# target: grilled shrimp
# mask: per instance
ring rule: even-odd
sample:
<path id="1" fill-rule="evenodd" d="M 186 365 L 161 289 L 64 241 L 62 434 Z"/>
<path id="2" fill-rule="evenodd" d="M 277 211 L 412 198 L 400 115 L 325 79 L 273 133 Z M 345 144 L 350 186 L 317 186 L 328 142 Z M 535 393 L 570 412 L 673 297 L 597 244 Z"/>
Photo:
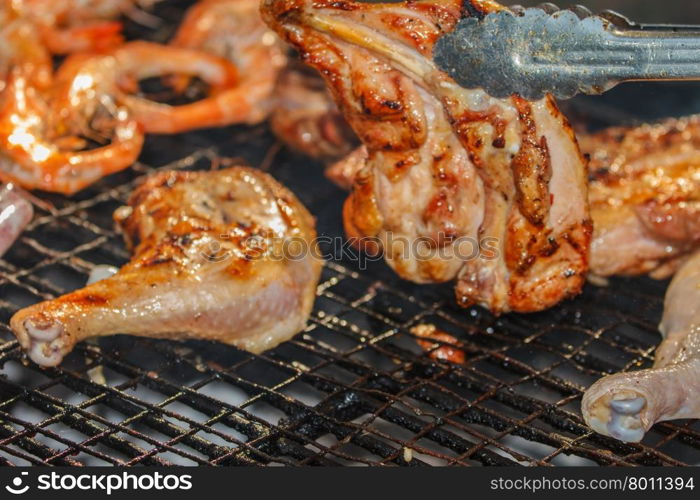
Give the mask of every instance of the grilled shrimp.
<path id="1" fill-rule="evenodd" d="M 119 67 L 118 80 L 124 90 L 135 91 L 134 82 L 146 78 L 176 74 L 199 77 L 209 85 L 212 96 L 193 103 L 177 106 L 161 103 L 131 94 L 125 95 L 125 101 L 137 120 L 147 133 L 176 133 L 202 127 L 222 126 L 231 123 L 245 121 L 249 113 L 242 104 L 234 99 L 232 92 L 238 94 L 243 89 L 239 85 L 242 79 L 236 66 L 225 58 L 194 49 L 138 41 L 127 43 L 112 53 Z M 257 89 L 248 89 L 252 95 Z"/>
<path id="2" fill-rule="evenodd" d="M 172 109 L 175 117 L 186 113 L 186 107 L 169 107 L 129 94 L 125 89 L 133 85 L 134 80 L 175 72 L 199 76 L 215 89 L 230 87 L 238 79 L 235 66 L 225 59 L 198 51 L 144 42 L 131 42 L 107 54 L 74 54 L 68 57 L 57 72 L 49 91 L 42 91 L 34 87 L 20 67 L 10 77 L 0 113 L 0 146 L 3 150 L 2 170 L 7 178 L 26 188 L 72 194 L 104 176 L 128 167 L 136 160 L 143 144 L 144 130 L 140 123 L 148 121 L 149 114 L 163 107 Z M 87 150 L 88 140 L 101 146 Z"/>
<path id="3" fill-rule="evenodd" d="M 122 24 L 114 19 L 139 7 L 148 7 L 158 0 L 2 0 L 2 10 L 31 22 L 40 31 L 43 43 L 54 53 L 59 54 L 90 50 L 104 51 L 119 45 L 124 42 L 121 34 Z"/>
<path id="4" fill-rule="evenodd" d="M 240 79 L 233 85 L 212 91 L 210 96 L 197 102 L 181 106 L 172 106 L 141 100 L 133 107 L 147 131 L 155 133 L 176 133 L 193 129 L 241 123 L 255 124 L 267 118 L 271 108 L 271 97 L 278 74 L 286 63 L 285 49 L 280 40 L 265 25 L 259 15 L 259 0 L 204 0 L 191 8 L 171 44 L 173 49 L 202 51 L 213 57 L 223 57 L 237 68 Z M 173 73 L 177 73 L 177 67 L 173 67 Z"/>
<path id="5" fill-rule="evenodd" d="M 72 79 L 68 77 L 75 67 L 69 64 L 57 77 L 58 89 L 66 88 L 68 99 L 74 104 L 70 109 L 73 114 L 79 110 L 84 115 L 60 116 L 52 112 L 54 104 L 50 96 L 31 85 L 29 78 L 16 68 L 11 71 L 0 104 L 0 171 L 4 179 L 8 179 L 27 189 L 38 189 L 66 194 L 73 194 L 106 175 L 124 169 L 133 163 L 140 152 L 144 137 L 136 121 L 131 119 L 126 109 L 116 104 L 109 95 L 98 91 L 100 83 L 89 75 L 77 71 Z M 106 116 L 110 117 L 108 126 L 104 125 L 103 130 L 111 141 L 108 145 L 91 149 L 85 149 L 86 142 L 81 139 L 81 130 L 86 130 Z M 88 95 L 92 105 L 81 107 Z"/>
<path id="6" fill-rule="evenodd" d="M 22 19 L 11 19 L 3 16 L 0 10 L 0 93 L 5 85 L 5 81 L 9 75 L 11 68 L 16 67 L 27 77 L 31 85 L 44 90 L 50 85 L 52 78 L 52 65 L 51 56 L 41 42 L 39 34 L 36 27 Z"/>

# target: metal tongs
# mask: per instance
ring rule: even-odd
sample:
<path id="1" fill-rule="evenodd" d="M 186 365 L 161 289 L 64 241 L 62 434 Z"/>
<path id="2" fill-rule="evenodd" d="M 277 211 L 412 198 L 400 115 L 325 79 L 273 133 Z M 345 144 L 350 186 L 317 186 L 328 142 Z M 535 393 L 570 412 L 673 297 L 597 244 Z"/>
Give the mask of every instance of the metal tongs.
<path id="1" fill-rule="evenodd" d="M 434 50 L 434 59 L 438 66 L 465 88 L 481 88 L 494 97 L 503 98 L 516 93 L 530 100 L 540 99 L 548 92 L 563 100 L 579 93 L 600 94 L 625 81 L 700 80 L 700 26 L 656 25 L 636 24 L 620 14 L 610 11 L 595 15 L 585 7 L 579 6 L 560 11 L 554 4 L 544 4 L 537 8 L 512 8 L 487 15 L 480 19 L 474 17 L 461 20 L 454 31 L 438 40 Z"/>

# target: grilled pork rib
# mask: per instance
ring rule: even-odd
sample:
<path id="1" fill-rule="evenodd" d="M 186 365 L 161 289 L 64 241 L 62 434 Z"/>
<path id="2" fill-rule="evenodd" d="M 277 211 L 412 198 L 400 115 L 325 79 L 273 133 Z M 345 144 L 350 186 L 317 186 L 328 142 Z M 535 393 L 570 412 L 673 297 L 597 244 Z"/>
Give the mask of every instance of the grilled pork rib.
<path id="1" fill-rule="evenodd" d="M 321 72 L 342 112 L 368 151 L 365 165 L 355 177 L 353 190 L 345 206 L 345 225 L 348 236 L 371 237 L 391 267 L 404 278 L 420 283 L 443 282 L 458 278 L 456 294 L 460 305 L 480 304 L 495 312 L 543 310 L 580 291 L 586 275 L 591 226 L 588 213 L 584 162 L 572 130 L 551 98 L 531 103 L 516 97 L 499 101 L 480 90 L 464 90 L 433 64 L 432 49 L 437 38 L 453 29 L 460 18 L 503 8 L 494 2 L 482 0 L 431 0 L 391 3 L 321 0 L 264 0 L 263 15 L 268 24 L 299 51 L 303 60 Z"/>
<path id="2" fill-rule="evenodd" d="M 700 311 L 698 307 L 700 300 L 700 253 L 696 253 L 682 267 L 675 276 L 666 296 L 664 316 L 660 328 L 665 338 L 656 353 L 656 361 L 652 369 L 608 376 L 595 383 L 585 394 L 582 403 L 582 411 L 587 423 L 597 432 L 625 441 L 634 442 L 640 441 L 648 429 L 657 422 L 677 419 L 700 418 Z"/>
<path id="3" fill-rule="evenodd" d="M 594 225 L 594 238 L 591 247 L 591 272 L 600 276 L 647 274 L 662 278 L 671 275 L 691 252 L 700 246 L 700 116 L 672 119 L 658 124 L 627 128 L 612 128 L 599 133 L 580 137 L 582 151 L 590 155 L 589 169 L 590 173 L 589 194 Z"/>
<path id="4" fill-rule="evenodd" d="M 11 326 L 22 346 L 36 363 L 46 366 L 56 366 L 75 343 L 86 338 L 120 333 L 161 338 L 189 338 L 215 340 L 256 352 L 271 348 L 289 338 L 303 327 L 311 310 L 321 267 L 315 248 L 314 220 L 294 195 L 266 174 L 250 168 L 235 167 L 211 172 L 167 172 L 156 174 L 135 190 L 127 206 L 117 210 L 115 217 L 134 253 L 134 258 L 115 275 L 74 292 L 21 310 L 11 320 Z"/>

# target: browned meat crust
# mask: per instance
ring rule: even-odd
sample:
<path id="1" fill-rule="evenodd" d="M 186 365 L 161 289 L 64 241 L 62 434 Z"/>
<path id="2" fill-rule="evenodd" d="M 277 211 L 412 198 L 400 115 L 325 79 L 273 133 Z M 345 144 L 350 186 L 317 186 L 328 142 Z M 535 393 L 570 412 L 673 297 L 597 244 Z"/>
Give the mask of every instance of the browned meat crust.
<path id="1" fill-rule="evenodd" d="M 86 338 L 120 333 L 161 338 L 190 338 L 216 340 L 257 352 L 273 347 L 303 328 L 313 305 L 321 264 L 316 249 L 314 220 L 292 193 L 261 171 L 242 166 L 210 172 L 164 172 L 156 174 L 135 190 L 128 203 L 114 214 L 134 254 L 134 258 L 113 276 L 61 297 L 25 308 L 14 315 L 10 323 L 21 344 L 36 363 L 51 366 L 58 364 L 75 343 Z"/>
<path id="2" fill-rule="evenodd" d="M 293 60 L 280 75 L 275 90 L 275 105 L 270 120 L 271 127 L 276 136 L 289 147 L 316 159 L 326 162 L 334 162 L 346 156 L 357 146 L 357 139 L 335 104 L 321 77 L 313 69 Z"/>
<path id="3" fill-rule="evenodd" d="M 682 119 L 674 119 L 658 124 L 626 128 L 614 128 L 581 138 L 582 150 L 590 155 L 589 171 L 591 212 L 595 225 L 595 233 L 591 251 L 591 272 L 600 275 L 652 273 L 656 277 L 665 277 L 673 273 L 689 254 L 700 245 L 700 117 L 691 117 Z"/>
<path id="4" fill-rule="evenodd" d="M 572 130 L 551 99 L 531 103 L 518 98 L 495 100 L 479 90 L 461 89 L 432 63 L 432 45 L 443 34 L 453 29 L 459 18 L 503 8 L 491 1 L 430 0 L 381 4 L 330 0 L 265 0 L 262 13 L 268 24 L 297 49 L 305 62 L 320 70 L 346 119 L 368 150 L 365 165 L 355 177 L 353 191 L 345 206 L 345 223 L 348 236 L 372 237 L 388 262 L 401 276 L 419 283 L 448 281 L 457 278 L 457 300 L 462 305 L 480 304 L 496 312 L 542 310 L 580 291 L 588 268 L 588 251 L 591 232 L 586 196 L 585 166 Z M 466 258 L 462 246 L 466 241 L 478 251 Z"/>

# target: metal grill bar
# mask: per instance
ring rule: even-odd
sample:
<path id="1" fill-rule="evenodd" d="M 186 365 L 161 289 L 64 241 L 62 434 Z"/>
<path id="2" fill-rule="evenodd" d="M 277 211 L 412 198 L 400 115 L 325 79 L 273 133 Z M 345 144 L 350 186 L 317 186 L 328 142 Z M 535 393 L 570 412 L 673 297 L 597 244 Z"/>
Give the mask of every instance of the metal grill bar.
<path id="1" fill-rule="evenodd" d="M 592 433 L 581 420 L 579 404 L 583 389 L 603 374 L 649 366 L 659 339 L 656 329 L 666 284 L 644 279 L 615 279 L 608 288 L 588 287 L 583 296 L 542 314 L 496 318 L 479 309 L 458 309 L 448 286 L 416 286 L 401 281 L 382 264 L 371 263 L 369 270 L 359 270 L 354 262 L 340 260 L 326 263 L 313 316 L 306 330 L 277 349 L 258 355 L 204 342 L 172 342 L 119 336 L 79 345 L 59 368 L 41 369 L 25 360 L 6 323 L 18 308 L 81 287 L 93 266 L 100 264 L 122 265 L 129 257 L 111 222 L 111 213 L 123 202 L 141 177 L 160 169 L 204 169 L 220 163 L 222 158 L 236 157 L 266 169 L 296 192 L 317 217 L 320 234 L 339 235 L 342 193 L 322 179 L 320 167 L 279 147 L 264 126 L 195 132 L 181 137 L 149 137 L 140 162 L 128 171 L 113 176 L 71 199 L 47 194 L 51 209 L 39 209 L 33 224 L 0 263 L 0 461 L 4 465 L 39 464 L 62 465 L 103 464 L 136 465 L 208 464 L 215 465 L 518 465 L 684 465 L 700 463 L 700 425 L 694 421 L 658 424 L 641 444 L 625 444 Z M 416 343 L 411 327 L 430 322 L 457 338 L 467 360 L 462 366 L 436 361 Z M 146 36 L 163 42 L 170 35 L 187 2 L 168 2 L 157 12 L 166 21 Z M 629 113 L 602 100 L 569 111 L 587 114 L 588 123 L 603 123 Z M 144 37 L 145 28 L 129 25 L 126 32 Z"/>

